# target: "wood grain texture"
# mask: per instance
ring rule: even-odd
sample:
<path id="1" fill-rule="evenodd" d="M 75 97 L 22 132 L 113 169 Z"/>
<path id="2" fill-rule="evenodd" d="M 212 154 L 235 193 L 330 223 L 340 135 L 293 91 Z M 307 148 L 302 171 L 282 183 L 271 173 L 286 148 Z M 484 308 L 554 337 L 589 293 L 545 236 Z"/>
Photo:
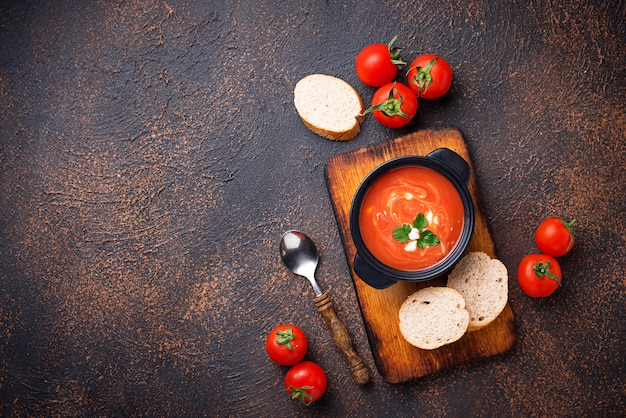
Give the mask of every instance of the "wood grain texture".
<path id="1" fill-rule="evenodd" d="M 327 291 L 322 294 L 314 299 L 315 305 L 322 316 L 330 332 L 332 340 L 342 353 L 355 383 L 363 385 L 369 382 L 370 378 L 369 372 L 361 358 L 355 350 L 349 333 L 344 323 L 338 316 L 334 307 L 332 300 Z"/>
<path id="2" fill-rule="evenodd" d="M 327 184 L 339 226 L 374 357 L 378 368 L 384 379 L 393 383 L 402 382 L 474 360 L 501 354 L 509 350 L 515 341 L 516 337 L 513 313 L 509 303 L 494 322 L 481 330 L 467 333 L 458 341 L 435 350 L 423 350 L 410 345 L 401 335 L 398 324 L 398 311 L 400 306 L 411 293 L 428 286 L 446 286 L 446 276 L 430 281 L 418 283 L 399 282 L 384 290 L 374 289 L 361 280 L 354 271 L 353 265 L 356 249 L 350 233 L 349 218 L 351 203 L 358 186 L 371 170 L 389 159 L 410 155 L 425 155 L 438 148 L 448 148 L 459 154 L 470 164 L 471 172 L 468 187 L 475 203 L 476 215 L 475 230 L 467 251 L 482 251 L 495 258 L 495 249 L 482 208 L 481 200 L 469 153 L 461 133 L 457 128 L 449 127 L 441 129 L 420 130 L 391 141 L 373 145 L 331 157 L 326 167 Z"/>

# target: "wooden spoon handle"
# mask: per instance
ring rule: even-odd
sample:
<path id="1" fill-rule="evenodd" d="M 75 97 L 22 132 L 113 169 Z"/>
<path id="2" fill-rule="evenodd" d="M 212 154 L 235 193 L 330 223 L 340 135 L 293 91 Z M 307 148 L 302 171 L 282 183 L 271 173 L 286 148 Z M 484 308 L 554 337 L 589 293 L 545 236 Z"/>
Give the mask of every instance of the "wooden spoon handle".
<path id="1" fill-rule="evenodd" d="M 355 350 L 350 336 L 344 323 L 337 315 L 332 301 L 327 292 L 325 292 L 320 296 L 315 298 L 314 301 L 326 324 L 331 334 L 332 339 L 336 345 L 344 355 L 349 369 L 355 382 L 361 385 L 366 384 L 370 378 L 369 372 L 364 363 Z"/>

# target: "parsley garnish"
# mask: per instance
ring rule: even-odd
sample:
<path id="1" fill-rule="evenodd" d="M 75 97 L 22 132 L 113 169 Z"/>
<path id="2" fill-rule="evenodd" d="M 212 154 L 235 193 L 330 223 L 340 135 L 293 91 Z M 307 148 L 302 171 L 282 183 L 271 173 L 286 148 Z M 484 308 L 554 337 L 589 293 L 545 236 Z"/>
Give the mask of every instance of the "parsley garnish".
<path id="1" fill-rule="evenodd" d="M 423 249 L 427 246 L 433 246 L 439 244 L 440 242 L 439 238 L 431 231 L 427 229 L 428 221 L 422 213 L 419 213 L 411 224 L 406 223 L 396 228 L 392 234 L 395 240 L 403 243 L 411 241 L 416 241 L 417 246 L 421 249 Z"/>

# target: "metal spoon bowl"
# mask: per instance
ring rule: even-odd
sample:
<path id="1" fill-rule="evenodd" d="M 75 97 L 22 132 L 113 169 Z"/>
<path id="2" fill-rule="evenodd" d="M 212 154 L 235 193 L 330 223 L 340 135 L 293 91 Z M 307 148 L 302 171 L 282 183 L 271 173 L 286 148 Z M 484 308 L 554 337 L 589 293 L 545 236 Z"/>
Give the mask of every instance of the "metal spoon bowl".
<path id="1" fill-rule="evenodd" d="M 318 264 L 319 258 L 318 251 L 314 243 L 308 236 L 301 232 L 292 230 L 283 234 L 280 244 L 280 254 L 283 262 L 292 272 L 308 279 L 312 286 L 316 296 L 319 297 L 323 293 L 317 283 L 314 276 Z"/>

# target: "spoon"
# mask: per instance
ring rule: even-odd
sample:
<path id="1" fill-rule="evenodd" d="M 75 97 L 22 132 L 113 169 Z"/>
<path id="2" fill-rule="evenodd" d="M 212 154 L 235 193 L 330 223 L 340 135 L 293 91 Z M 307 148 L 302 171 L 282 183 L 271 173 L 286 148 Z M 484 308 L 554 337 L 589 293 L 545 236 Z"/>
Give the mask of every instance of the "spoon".
<path id="1" fill-rule="evenodd" d="M 284 233 L 280 242 L 280 253 L 283 263 L 295 274 L 307 278 L 312 286 L 316 297 L 314 301 L 318 310 L 324 319 L 333 340 L 344 356 L 354 381 L 359 384 L 366 384 L 370 378 L 369 372 L 364 363 L 355 350 L 350 336 L 344 323 L 337 315 L 332 301 L 327 292 L 322 292 L 315 278 L 315 273 L 319 259 L 319 254 L 313 240 L 300 231 L 291 230 Z"/>

